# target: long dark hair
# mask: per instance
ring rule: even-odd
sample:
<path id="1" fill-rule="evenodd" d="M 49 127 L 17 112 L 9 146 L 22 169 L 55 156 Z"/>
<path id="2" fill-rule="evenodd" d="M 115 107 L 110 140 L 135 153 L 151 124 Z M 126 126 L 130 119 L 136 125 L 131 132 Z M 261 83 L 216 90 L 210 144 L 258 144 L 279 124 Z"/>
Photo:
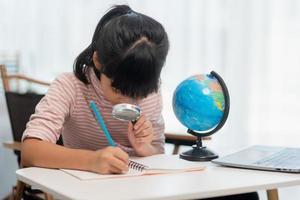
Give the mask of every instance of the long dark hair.
<path id="1" fill-rule="evenodd" d="M 112 87 L 120 91 L 123 95 L 135 98 L 140 97 L 144 97 L 153 92 L 157 92 L 159 86 L 161 70 L 165 62 L 169 47 L 169 43 L 167 34 L 161 24 L 150 17 L 134 11 L 128 5 L 118 5 L 113 7 L 102 17 L 97 26 L 93 36 L 92 42 L 76 59 L 74 63 L 74 73 L 78 79 L 87 84 L 89 84 L 86 74 L 87 68 L 92 67 L 99 79 L 101 72 L 112 80 Z M 93 62 L 93 54 L 95 50 L 102 66 L 100 71 L 97 70 Z"/>

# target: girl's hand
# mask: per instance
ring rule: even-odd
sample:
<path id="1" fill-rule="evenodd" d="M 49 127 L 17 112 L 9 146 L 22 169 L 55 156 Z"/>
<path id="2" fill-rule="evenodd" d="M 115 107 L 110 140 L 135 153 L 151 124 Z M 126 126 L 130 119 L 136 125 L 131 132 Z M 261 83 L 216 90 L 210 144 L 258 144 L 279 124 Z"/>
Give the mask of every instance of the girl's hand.
<path id="1" fill-rule="evenodd" d="M 128 128 L 128 137 L 131 144 L 137 155 L 141 156 L 145 156 L 152 155 L 153 153 L 153 149 L 151 144 L 153 140 L 154 131 L 153 130 L 152 123 L 148 120 L 146 119 L 144 115 L 142 115 L 134 125 L 130 122 L 129 121 Z"/>
<path id="2" fill-rule="evenodd" d="M 96 150 L 92 156 L 90 167 L 90 171 L 102 174 L 118 174 L 123 173 L 128 171 L 128 168 L 129 158 L 128 154 L 118 147 L 107 147 L 105 148 L 97 151 Z"/>

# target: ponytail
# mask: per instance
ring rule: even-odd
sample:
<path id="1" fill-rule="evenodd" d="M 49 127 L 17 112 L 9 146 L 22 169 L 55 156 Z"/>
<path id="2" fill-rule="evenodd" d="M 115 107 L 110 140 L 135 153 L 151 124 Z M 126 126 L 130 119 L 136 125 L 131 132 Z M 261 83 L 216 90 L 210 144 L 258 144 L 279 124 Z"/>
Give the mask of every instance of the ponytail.
<path id="1" fill-rule="evenodd" d="M 95 66 L 93 60 L 93 55 L 95 50 L 95 46 L 98 40 L 101 36 L 100 32 L 107 22 L 116 17 L 121 16 L 127 14 L 131 14 L 135 11 L 132 11 L 130 7 L 126 5 L 120 5 L 116 6 L 113 6 L 111 10 L 102 17 L 97 26 L 93 36 L 92 43 L 82 52 L 77 57 L 74 62 L 73 71 L 76 77 L 84 83 L 88 85 L 88 81 L 86 77 L 86 72 L 87 68 L 91 67 L 93 68 L 95 72 L 97 77 L 100 78 L 100 72 Z"/>
<path id="2" fill-rule="evenodd" d="M 94 52 L 91 45 L 89 45 L 83 52 L 79 54 L 74 63 L 74 73 L 77 78 L 83 82 L 83 83 L 88 84 L 88 81 L 85 75 L 88 67 L 94 67 L 95 69 L 95 66 L 93 62 L 93 54 Z"/>

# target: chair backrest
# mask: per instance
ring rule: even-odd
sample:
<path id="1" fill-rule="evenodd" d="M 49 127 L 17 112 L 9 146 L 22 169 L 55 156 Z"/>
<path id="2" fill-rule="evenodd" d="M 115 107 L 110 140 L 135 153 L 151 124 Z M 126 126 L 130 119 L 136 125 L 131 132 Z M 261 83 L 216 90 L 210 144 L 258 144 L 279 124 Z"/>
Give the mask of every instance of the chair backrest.
<path id="1" fill-rule="evenodd" d="M 22 133 L 25 131 L 27 122 L 29 121 L 30 115 L 34 113 L 36 105 L 37 105 L 44 95 L 32 93 L 28 93 L 20 94 L 16 92 L 5 92 L 5 94 L 7 105 L 13 136 L 14 141 L 16 141 L 20 142 L 22 137 Z"/>
<path id="2" fill-rule="evenodd" d="M 32 92 L 23 93 L 12 91 L 10 86 L 10 82 L 13 78 L 18 81 L 22 80 L 27 82 L 45 86 L 49 86 L 50 83 L 45 82 L 34 79 L 18 74 L 8 75 L 6 69 L 4 65 L 0 65 L 0 69 L 2 80 L 8 111 L 11 124 L 12 132 L 14 141 L 21 142 L 22 135 L 26 128 L 26 125 L 29 120 L 30 116 L 35 112 L 35 108 L 39 101 L 43 98 L 44 94 L 40 94 Z M 18 161 L 20 161 L 20 151 L 14 151 L 18 158 Z M 61 137 L 57 143 L 58 144 L 63 145 L 62 138 Z"/>
<path id="3" fill-rule="evenodd" d="M 30 77 L 19 74 L 9 74 L 8 75 L 7 70 L 5 65 L 0 65 L 0 72 L 2 80 L 4 90 L 7 92 L 11 91 L 10 82 L 11 80 L 22 81 L 26 81 L 26 82 L 35 84 L 48 87 L 50 86 L 50 83 L 31 78 Z"/>

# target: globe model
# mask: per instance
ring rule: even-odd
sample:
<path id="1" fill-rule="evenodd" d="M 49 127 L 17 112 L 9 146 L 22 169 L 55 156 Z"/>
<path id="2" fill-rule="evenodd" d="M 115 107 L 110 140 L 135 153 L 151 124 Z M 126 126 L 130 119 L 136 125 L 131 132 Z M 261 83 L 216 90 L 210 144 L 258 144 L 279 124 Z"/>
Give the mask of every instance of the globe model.
<path id="1" fill-rule="evenodd" d="M 192 76 L 188 78 L 179 84 L 175 90 L 173 97 L 173 109 L 176 116 L 179 121 L 186 127 L 191 130 L 196 131 L 200 134 L 202 133 L 204 134 L 214 129 L 221 121 L 224 115 L 225 103 L 225 97 L 223 88 L 219 80 L 212 74 L 201 74 Z"/>

